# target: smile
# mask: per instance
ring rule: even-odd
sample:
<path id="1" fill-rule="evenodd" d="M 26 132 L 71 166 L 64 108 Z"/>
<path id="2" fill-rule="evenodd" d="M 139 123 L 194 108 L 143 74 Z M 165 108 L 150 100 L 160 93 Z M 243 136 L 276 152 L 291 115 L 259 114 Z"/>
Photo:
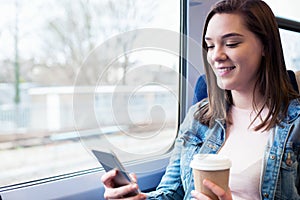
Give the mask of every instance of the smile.
<path id="1" fill-rule="evenodd" d="M 225 76 L 226 75 L 236 68 L 235 66 L 230 66 L 232 67 L 225 67 L 217 68 L 217 69 L 219 76 Z"/>

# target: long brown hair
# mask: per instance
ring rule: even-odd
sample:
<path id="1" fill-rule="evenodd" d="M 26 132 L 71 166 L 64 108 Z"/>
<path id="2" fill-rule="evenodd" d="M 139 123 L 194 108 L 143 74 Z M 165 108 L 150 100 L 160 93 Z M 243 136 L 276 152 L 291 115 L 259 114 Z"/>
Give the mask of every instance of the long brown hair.
<path id="1" fill-rule="evenodd" d="M 261 65 L 258 72 L 256 82 L 253 93 L 253 108 L 257 111 L 257 115 L 255 119 L 259 117 L 264 108 L 268 108 L 269 112 L 266 117 L 259 125 L 255 127 L 255 131 L 261 129 L 268 130 L 280 122 L 286 114 L 290 100 L 297 98 L 299 98 L 299 96 L 293 88 L 290 82 L 286 69 L 279 31 L 275 16 L 269 6 L 264 1 L 258 0 L 223 0 L 213 6 L 206 19 L 204 27 L 202 40 L 203 54 L 203 58 L 205 58 L 208 50 L 204 39 L 207 29 L 208 24 L 212 17 L 217 13 L 230 13 L 239 14 L 242 18 L 247 28 L 257 36 L 261 41 L 264 47 L 264 52 L 265 56 L 262 57 Z M 233 103 L 231 92 L 230 90 L 223 90 L 218 87 L 216 77 L 213 72 L 206 59 L 204 59 L 205 69 L 207 78 L 208 92 L 208 104 L 205 105 L 199 108 L 194 117 L 201 122 L 211 127 L 214 125 L 216 118 L 230 123 L 227 114 L 228 109 Z M 263 105 L 259 110 L 255 101 L 254 102 L 255 96 L 254 91 L 257 90 L 263 95 Z"/>

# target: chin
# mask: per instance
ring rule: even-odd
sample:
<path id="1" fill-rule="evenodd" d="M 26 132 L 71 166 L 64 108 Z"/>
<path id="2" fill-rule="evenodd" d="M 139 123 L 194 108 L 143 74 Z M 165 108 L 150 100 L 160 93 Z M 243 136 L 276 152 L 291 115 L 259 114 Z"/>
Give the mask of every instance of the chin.
<path id="1" fill-rule="evenodd" d="M 219 88 L 225 90 L 230 90 L 230 89 L 226 83 L 223 83 L 225 82 L 218 79 L 217 83 Z"/>

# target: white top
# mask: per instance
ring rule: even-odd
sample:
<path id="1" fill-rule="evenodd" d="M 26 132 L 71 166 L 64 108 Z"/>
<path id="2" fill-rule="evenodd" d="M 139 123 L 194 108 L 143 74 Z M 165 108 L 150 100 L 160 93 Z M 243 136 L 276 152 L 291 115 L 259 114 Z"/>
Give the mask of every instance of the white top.
<path id="1" fill-rule="evenodd" d="M 227 132 L 228 136 L 226 141 L 224 145 L 221 149 L 218 154 L 226 156 L 230 158 L 232 162 L 232 166 L 230 170 L 229 184 L 234 200 L 244 200 L 249 199 L 253 200 L 260 199 L 260 180 L 262 168 L 263 157 L 269 134 L 269 132 L 254 131 L 253 126 L 249 128 L 251 121 L 256 115 L 249 110 L 241 109 L 233 106 L 231 110 L 233 124 L 228 127 Z M 267 110 L 264 110 L 263 116 L 267 115 L 266 114 Z M 255 125 L 259 122 L 257 119 Z"/>

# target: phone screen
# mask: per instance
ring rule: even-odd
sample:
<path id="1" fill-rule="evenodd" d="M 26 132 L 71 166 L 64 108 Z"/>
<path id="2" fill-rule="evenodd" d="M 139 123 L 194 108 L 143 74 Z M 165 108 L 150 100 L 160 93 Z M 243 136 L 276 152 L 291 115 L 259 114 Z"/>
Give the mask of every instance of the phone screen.
<path id="1" fill-rule="evenodd" d="M 111 170 L 114 169 L 118 169 L 118 173 L 114 180 L 116 187 L 118 187 L 123 186 L 128 184 L 132 181 L 129 175 L 117 157 L 112 151 L 110 152 L 105 152 L 96 150 L 92 150 L 93 154 L 95 155 L 97 159 L 103 167 L 104 168 L 106 172 Z M 130 194 L 130 196 L 133 196 L 139 193 L 139 191 L 133 192 L 135 193 Z"/>

